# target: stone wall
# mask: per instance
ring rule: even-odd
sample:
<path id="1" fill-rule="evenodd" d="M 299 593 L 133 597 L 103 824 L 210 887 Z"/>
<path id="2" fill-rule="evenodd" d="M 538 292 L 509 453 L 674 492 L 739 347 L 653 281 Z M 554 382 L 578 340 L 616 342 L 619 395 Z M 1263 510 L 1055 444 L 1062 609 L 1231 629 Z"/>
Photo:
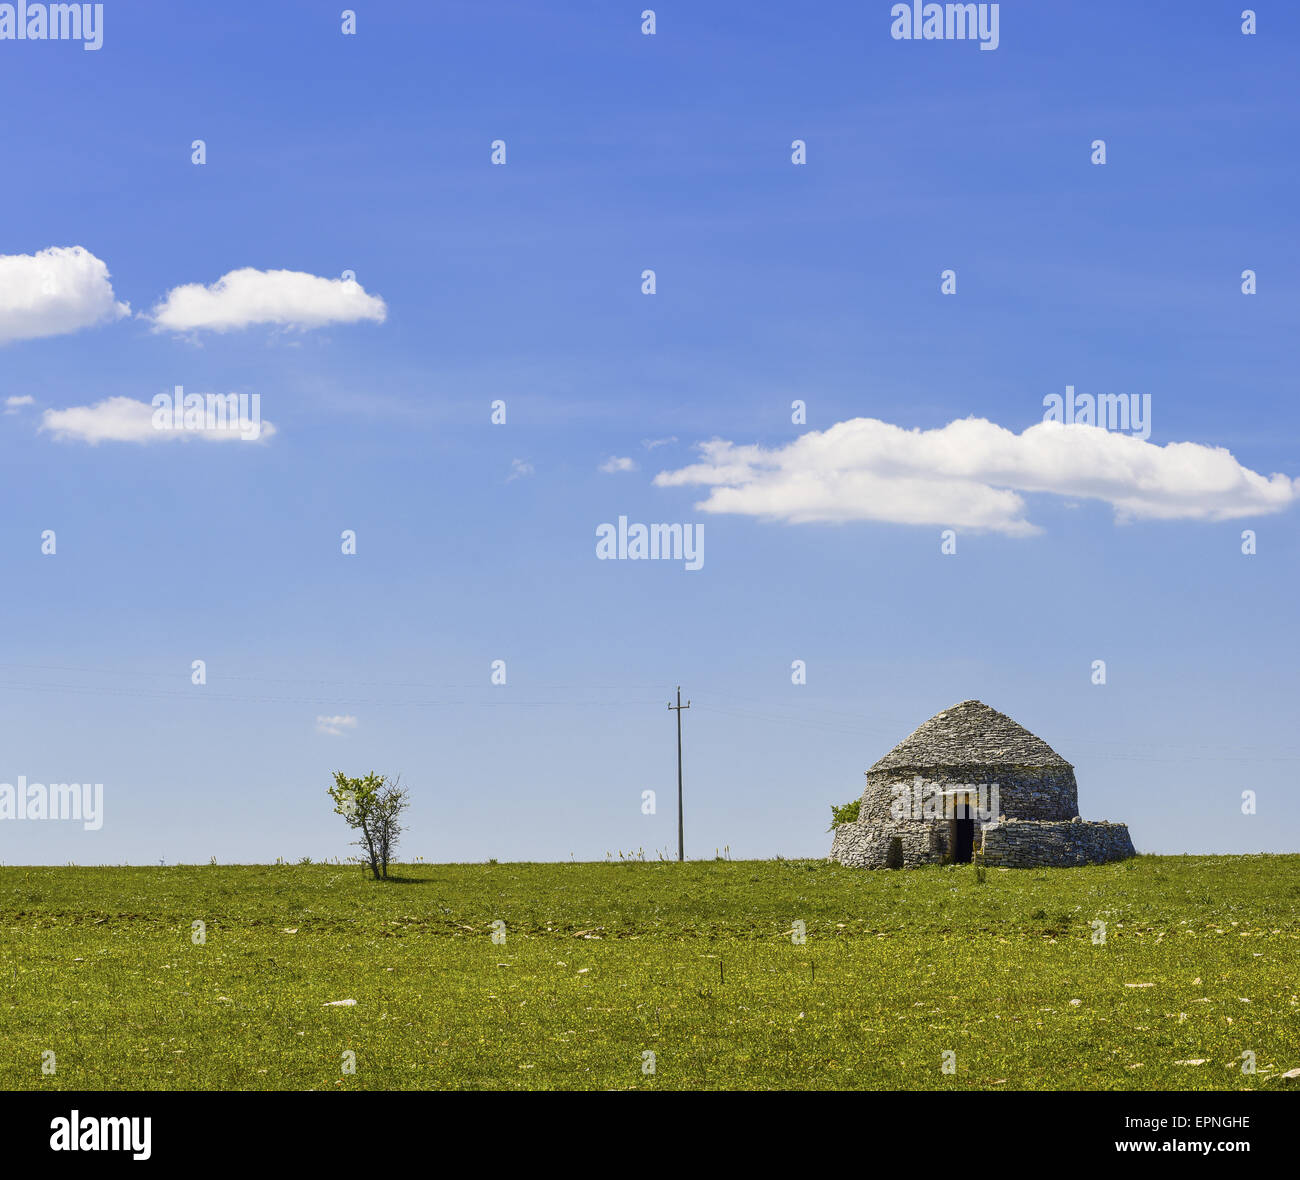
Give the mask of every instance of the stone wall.
<path id="1" fill-rule="evenodd" d="M 1136 855 L 1126 824 L 1086 821 L 1077 818 L 1068 822 L 1005 819 L 996 824 L 975 824 L 974 845 L 984 864 L 991 867 L 1071 866 L 1112 861 Z M 885 868 L 891 839 L 897 836 L 901 840 L 904 869 L 945 862 L 949 828 L 948 820 L 874 823 L 859 821 L 836 826 L 830 859 L 850 867 Z"/>
<path id="2" fill-rule="evenodd" d="M 924 782 L 923 793 L 963 786 L 997 785 L 999 813 L 1025 819 L 1068 821 L 1078 814 L 1077 784 L 1072 768 L 1064 765 L 1038 767 L 1014 765 L 955 767 L 939 769 L 907 768 L 868 772 L 865 789 L 861 799 L 860 822 L 897 823 L 890 811 L 901 787 L 903 800 L 915 801 L 915 781 L 919 776 Z M 924 819 L 913 807 L 908 819 Z"/>
<path id="3" fill-rule="evenodd" d="M 996 826 L 985 827 L 983 835 L 983 863 L 988 866 L 1013 867 L 1062 866 L 1113 861 L 1137 855 L 1126 824 L 1100 821 L 1084 821 L 1076 817 L 1070 822 L 1042 822 L 1006 819 Z"/>
<path id="4" fill-rule="evenodd" d="M 860 821 L 836 826 L 830 858 L 851 867 L 872 868 L 885 868 L 891 839 L 897 835 L 901 841 L 905 869 L 925 864 L 942 863 L 947 841 L 941 838 L 946 832 L 946 822 L 919 822 L 907 821 L 885 824 L 864 823 Z"/>

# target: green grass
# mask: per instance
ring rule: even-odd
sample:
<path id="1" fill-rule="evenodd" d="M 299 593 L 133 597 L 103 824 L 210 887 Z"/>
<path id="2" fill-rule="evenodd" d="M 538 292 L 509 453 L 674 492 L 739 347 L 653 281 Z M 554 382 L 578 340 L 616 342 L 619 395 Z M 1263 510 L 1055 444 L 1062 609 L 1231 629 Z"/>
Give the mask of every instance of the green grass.
<path id="1" fill-rule="evenodd" d="M 989 872 L 981 885 L 969 866 L 890 872 L 855 871 L 821 861 L 401 866 L 402 880 L 372 883 L 342 865 L 131 868 L 0 868 L 0 1087 L 58 1089 L 594 1088 L 1181 1089 L 1298 1088 L 1279 1074 L 1300 1067 L 1300 856 L 1154 858 L 1088 868 Z M 1256 1054 L 1258 1073 L 1241 1073 L 1243 1051 Z M 506 943 L 491 942 L 492 921 L 506 922 Z M 1106 922 L 1105 944 L 1093 943 L 1092 921 Z M 944 1051 L 955 1052 L 956 1073 L 941 1072 Z M 191 941 L 194 921 L 206 923 L 206 943 Z M 656 1054 L 656 1073 L 641 1072 L 644 1052 Z M 44 1051 L 53 1051 L 57 1072 L 42 1074 Z M 799 919 L 808 939 L 798 946 L 789 934 Z M 345 1052 L 356 1053 L 356 1073 L 343 1072 Z"/>

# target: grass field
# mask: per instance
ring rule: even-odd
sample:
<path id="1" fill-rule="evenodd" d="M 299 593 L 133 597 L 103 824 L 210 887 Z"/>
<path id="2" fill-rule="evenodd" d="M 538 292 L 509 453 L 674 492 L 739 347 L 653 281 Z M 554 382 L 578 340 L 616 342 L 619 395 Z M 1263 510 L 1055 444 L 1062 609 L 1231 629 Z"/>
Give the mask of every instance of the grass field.
<path id="1" fill-rule="evenodd" d="M 398 881 L 370 883 L 353 866 L 0 867 L 0 1086 L 6 1089 L 809 1088 L 1300 1089 L 1280 1074 L 1300 1067 L 1300 856 L 1157 858 L 1077 869 L 989 871 L 982 883 L 970 866 L 870 873 L 819 861 L 401 866 Z M 1258 1072 L 1242 1073 L 1245 1052 L 1254 1053 Z M 496 920 L 505 923 L 505 943 L 491 939 Z M 1105 923 L 1105 942 L 1094 942 L 1094 920 Z"/>

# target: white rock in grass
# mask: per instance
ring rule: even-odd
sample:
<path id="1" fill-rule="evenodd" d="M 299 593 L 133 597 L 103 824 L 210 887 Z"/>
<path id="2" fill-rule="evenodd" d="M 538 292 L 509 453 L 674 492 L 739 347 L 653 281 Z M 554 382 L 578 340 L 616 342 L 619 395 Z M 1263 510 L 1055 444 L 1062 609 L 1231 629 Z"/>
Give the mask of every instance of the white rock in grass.
<path id="1" fill-rule="evenodd" d="M 337 1001 L 327 1002 L 321 1006 L 355 1006 L 357 1002 L 355 999 L 350 998 Z"/>

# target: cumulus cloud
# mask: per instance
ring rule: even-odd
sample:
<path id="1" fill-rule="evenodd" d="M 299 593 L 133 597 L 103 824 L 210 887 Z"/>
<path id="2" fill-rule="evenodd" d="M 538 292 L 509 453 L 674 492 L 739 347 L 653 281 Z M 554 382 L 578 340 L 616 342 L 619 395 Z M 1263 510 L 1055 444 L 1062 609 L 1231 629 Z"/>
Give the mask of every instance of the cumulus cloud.
<path id="1" fill-rule="evenodd" d="M 235 409 L 222 418 L 211 414 L 187 427 L 182 424 L 159 424 L 158 412 L 154 404 L 118 395 L 91 405 L 44 411 L 40 431 L 51 433 L 57 441 L 78 441 L 96 445 L 101 442 L 150 443 L 169 440 L 196 438 L 212 441 L 266 440 L 277 431 L 273 424 L 249 414 L 247 398 L 243 403 L 243 410 Z M 207 400 L 219 399 L 227 403 L 237 395 L 197 395 Z"/>
<path id="2" fill-rule="evenodd" d="M 328 716 L 318 715 L 316 719 L 316 732 L 336 736 L 342 736 L 344 730 L 356 729 L 358 723 L 357 718 L 351 715 L 344 715 Z"/>
<path id="3" fill-rule="evenodd" d="M 35 399 L 29 395 L 20 395 L 18 396 L 10 396 L 5 399 L 4 414 L 16 414 L 20 408 L 33 405 Z"/>
<path id="4" fill-rule="evenodd" d="M 244 268 L 229 272 L 207 287 L 197 282 L 172 288 L 149 315 L 157 329 L 181 332 L 197 330 L 224 332 L 259 323 L 306 330 L 330 324 L 364 321 L 383 322 L 388 312 L 383 298 L 369 294 L 353 279 L 330 279 L 303 272 Z"/>
<path id="5" fill-rule="evenodd" d="M 696 509 L 796 522 L 861 520 L 959 527 L 1018 535 L 1035 534 L 1022 493 L 1042 493 L 1108 502 L 1119 520 L 1224 520 L 1282 511 L 1300 496 L 1300 482 L 1280 473 L 1265 477 L 1240 465 L 1227 449 L 1186 442 L 1155 445 L 1139 438 L 1088 425 L 1041 422 L 1017 434 L 981 418 L 966 418 L 933 430 L 905 429 L 876 419 L 858 418 L 805 434 L 781 448 L 746 446 L 718 439 L 700 445 L 702 462 L 655 476 L 658 487 L 703 486 L 710 490 Z"/>
<path id="6" fill-rule="evenodd" d="M 82 247 L 49 247 L 32 255 L 0 255 L 0 344 L 67 334 L 129 314 L 129 305 L 116 301 L 106 264 Z"/>
<path id="7" fill-rule="evenodd" d="M 623 457 L 611 456 L 599 466 L 599 470 L 604 473 L 615 473 L 636 471 L 638 467 L 637 463 L 630 457 Z"/>

